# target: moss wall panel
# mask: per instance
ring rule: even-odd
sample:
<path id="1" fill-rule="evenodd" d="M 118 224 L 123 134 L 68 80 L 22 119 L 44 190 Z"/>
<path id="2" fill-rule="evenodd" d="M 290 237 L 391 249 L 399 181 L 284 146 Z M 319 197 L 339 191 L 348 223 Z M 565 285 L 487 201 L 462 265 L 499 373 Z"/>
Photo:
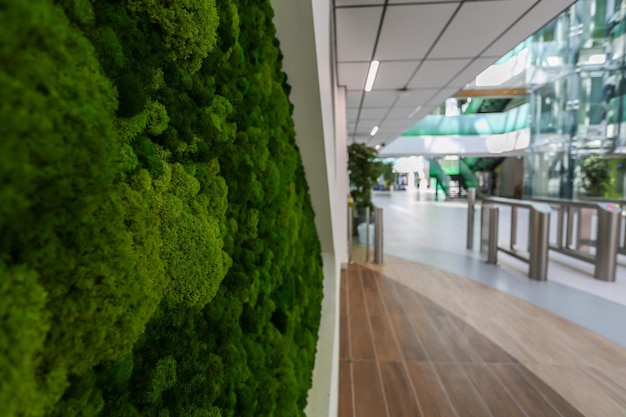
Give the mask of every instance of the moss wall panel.
<path id="1" fill-rule="evenodd" d="M 163 4 L 151 1 L 9 0 L 2 3 L 0 41 L 0 201 L 0 367 L 2 416 L 302 416 L 312 372 L 322 293 L 321 254 L 308 192 L 295 139 L 286 79 L 268 1 L 179 0 Z"/>

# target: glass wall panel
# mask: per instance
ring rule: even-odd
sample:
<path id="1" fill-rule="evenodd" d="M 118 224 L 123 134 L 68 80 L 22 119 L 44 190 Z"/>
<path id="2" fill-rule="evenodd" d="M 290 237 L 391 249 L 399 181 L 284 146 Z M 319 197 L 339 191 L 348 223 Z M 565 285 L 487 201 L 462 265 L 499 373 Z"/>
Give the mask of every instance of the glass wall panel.
<path id="1" fill-rule="evenodd" d="M 599 154 L 615 158 L 619 152 L 626 153 L 626 0 L 580 0 L 571 7 L 531 37 L 529 63 L 526 77 L 531 109 L 531 141 L 525 160 L 524 192 L 526 197 L 543 196 L 566 198 L 575 198 L 581 195 L 580 166 L 586 157 L 593 154 Z M 615 183 L 623 184 L 624 169 L 619 164 L 620 169 L 615 168 L 615 175 L 621 176 Z"/>

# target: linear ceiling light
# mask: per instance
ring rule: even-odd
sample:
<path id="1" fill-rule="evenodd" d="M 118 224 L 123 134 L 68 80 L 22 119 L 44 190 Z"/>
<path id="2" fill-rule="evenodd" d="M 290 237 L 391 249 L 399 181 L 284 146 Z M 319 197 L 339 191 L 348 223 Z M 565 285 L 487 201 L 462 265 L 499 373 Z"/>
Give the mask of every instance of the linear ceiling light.
<path id="1" fill-rule="evenodd" d="M 372 90 L 374 82 L 376 77 L 380 62 L 377 60 L 375 60 L 371 62 L 368 75 L 367 78 L 365 87 L 365 91 L 368 92 Z"/>
<path id="2" fill-rule="evenodd" d="M 371 130 L 370 135 L 373 136 L 378 132 L 379 128 L 378 126 L 373 126 L 375 127 Z"/>
<path id="3" fill-rule="evenodd" d="M 416 113 L 422 109 L 422 105 L 418 106 L 406 117 L 409 119 L 411 119 Z"/>

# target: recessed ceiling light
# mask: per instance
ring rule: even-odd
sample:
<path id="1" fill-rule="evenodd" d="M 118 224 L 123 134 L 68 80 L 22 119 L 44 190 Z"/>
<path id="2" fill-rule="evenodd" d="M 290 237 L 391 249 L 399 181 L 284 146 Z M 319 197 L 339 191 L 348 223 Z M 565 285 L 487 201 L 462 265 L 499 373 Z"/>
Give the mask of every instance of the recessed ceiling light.
<path id="1" fill-rule="evenodd" d="M 370 135 L 373 136 L 378 132 L 379 128 L 378 126 L 373 126 L 375 127 L 371 130 Z"/>
<path id="2" fill-rule="evenodd" d="M 375 60 L 371 62 L 367 78 L 365 87 L 365 91 L 368 92 L 372 90 L 374 82 L 376 77 L 380 62 L 376 60 Z"/>

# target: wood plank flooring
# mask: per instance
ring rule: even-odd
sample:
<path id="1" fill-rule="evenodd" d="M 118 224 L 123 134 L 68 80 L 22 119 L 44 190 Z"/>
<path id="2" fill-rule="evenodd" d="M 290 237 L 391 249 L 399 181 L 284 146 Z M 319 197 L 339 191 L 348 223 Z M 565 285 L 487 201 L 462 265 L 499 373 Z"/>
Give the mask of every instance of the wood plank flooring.
<path id="1" fill-rule="evenodd" d="M 596 416 L 601 417 L 626 417 L 626 350 L 595 334 L 541 309 L 509 295 L 470 280 L 427 266 L 386 255 L 385 265 L 351 264 L 342 271 L 340 302 L 340 324 L 339 417 L 541 417 L 545 416 L 564 417 Z"/>

